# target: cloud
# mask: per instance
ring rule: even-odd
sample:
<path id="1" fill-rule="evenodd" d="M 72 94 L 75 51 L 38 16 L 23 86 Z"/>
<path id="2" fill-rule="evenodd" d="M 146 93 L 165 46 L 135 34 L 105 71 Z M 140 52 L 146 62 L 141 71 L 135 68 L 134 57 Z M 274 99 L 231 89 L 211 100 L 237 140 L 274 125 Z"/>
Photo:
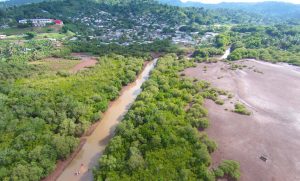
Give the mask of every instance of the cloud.
<path id="1" fill-rule="evenodd" d="M 211 4 L 215 4 L 223 2 L 259 2 L 268 1 L 272 1 L 287 2 L 296 4 L 300 4 L 300 0 L 180 0 L 183 2 L 191 1 L 194 2 L 199 2 Z"/>

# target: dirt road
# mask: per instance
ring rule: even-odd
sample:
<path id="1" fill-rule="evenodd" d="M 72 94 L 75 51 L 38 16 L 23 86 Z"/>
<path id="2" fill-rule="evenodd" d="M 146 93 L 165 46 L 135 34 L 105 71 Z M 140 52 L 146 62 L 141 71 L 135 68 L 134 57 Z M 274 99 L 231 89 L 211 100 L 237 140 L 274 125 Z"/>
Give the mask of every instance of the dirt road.
<path id="1" fill-rule="evenodd" d="M 72 53 L 71 55 L 75 57 L 77 57 L 81 59 L 80 63 L 76 65 L 76 66 L 71 69 L 71 72 L 75 73 L 81 70 L 83 70 L 87 68 L 92 67 L 96 65 L 97 61 L 96 57 L 92 56 L 88 54 L 82 53 Z"/>

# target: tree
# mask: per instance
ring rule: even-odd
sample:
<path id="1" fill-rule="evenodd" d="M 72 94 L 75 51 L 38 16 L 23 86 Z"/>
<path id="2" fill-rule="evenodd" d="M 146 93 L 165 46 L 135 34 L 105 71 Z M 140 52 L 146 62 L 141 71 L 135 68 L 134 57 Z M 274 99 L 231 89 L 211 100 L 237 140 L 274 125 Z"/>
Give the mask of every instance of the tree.
<path id="1" fill-rule="evenodd" d="M 231 47 L 231 51 L 233 51 L 239 48 L 243 48 L 244 46 L 243 42 L 241 41 L 236 41 L 238 42 L 234 42 Z"/>
<path id="2" fill-rule="evenodd" d="M 110 171 L 116 168 L 117 166 L 117 159 L 115 157 L 106 155 L 103 155 L 100 160 L 100 168 L 106 171 Z"/>
<path id="3" fill-rule="evenodd" d="M 71 136 L 75 135 L 75 131 L 76 125 L 71 119 L 65 119 L 60 125 L 60 131 L 62 135 L 67 135 Z"/>
<path id="4" fill-rule="evenodd" d="M 56 135 L 53 137 L 52 144 L 53 144 L 56 151 L 59 159 L 63 159 L 67 158 L 68 155 L 74 150 L 78 143 L 78 139 L 77 139 L 73 137 L 67 136 L 62 136 Z"/>
<path id="5" fill-rule="evenodd" d="M 24 38 L 29 39 L 33 39 L 36 35 L 36 33 L 34 32 L 27 32 L 26 35 L 26 37 Z"/>
<path id="6" fill-rule="evenodd" d="M 240 166 L 238 162 L 231 160 L 224 160 L 219 166 L 218 168 L 223 171 L 224 175 L 226 175 L 230 177 L 235 180 L 238 180 L 240 177 Z M 220 173 L 218 174 L 222 175 L 223 174 L 219 171 Z"/>
<path id="7" fill-rule="evenodd" d="M 139 148 L 133 147 L 131 147 L 130 150 L 130 157 L 128 161 L 128 165 L 131 170 L 134 171 L 134 170 L 140 168 L 138 169 L 142 169 L 145 163 L 144 159 L 143 158 L 138 149 Z"/>
<path id="8" fill-rule="evenodd" d="M 229 36 L 226 34 L 221 34 L 217 36 L 216 37 L 216 43 L 217 47 L 224 47 L 228 45 L 229 45 Z"/>

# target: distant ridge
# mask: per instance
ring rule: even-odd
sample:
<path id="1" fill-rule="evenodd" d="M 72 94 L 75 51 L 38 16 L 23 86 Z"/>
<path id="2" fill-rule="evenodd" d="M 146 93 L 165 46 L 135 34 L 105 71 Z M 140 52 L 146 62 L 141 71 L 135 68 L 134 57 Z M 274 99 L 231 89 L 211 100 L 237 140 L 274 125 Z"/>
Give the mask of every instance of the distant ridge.
<path id="1" fill-rule="evenodd" d="M 34 3 L 38 3 L 46 0 L 6 0 L 2 1 L 0 0 L 0 3 L 3 4 L 4 4 L 8 6 L 16 6 L 26 4 Z"/>
<path id="2" fill-rule="evenodd" d="M 170 5 L 186 7 L 201 7 L 211 9 L 218 9 L 222 8 L 227 9 L 242 10 L 253 13 L 258 13 L 267 16 L 285 18 L 300 18 L 300 5 L 290 3 L 278 2 L 268 2 L 246 3 L 226 3 L 212 4 L 208 4 L 197 2 L 182 2 L 179 0 L 159 0 L 159 2 L 168 4 Z"/>

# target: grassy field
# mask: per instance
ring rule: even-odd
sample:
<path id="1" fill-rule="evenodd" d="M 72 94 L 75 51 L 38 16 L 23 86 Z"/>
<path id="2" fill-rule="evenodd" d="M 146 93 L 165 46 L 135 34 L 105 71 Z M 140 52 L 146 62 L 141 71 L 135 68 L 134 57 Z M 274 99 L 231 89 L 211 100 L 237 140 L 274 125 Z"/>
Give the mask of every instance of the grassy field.
<path id="1" fill-rule="evenodd" d="M 46 69 L 46 70 L 58 72 L 56 71 L 69 71 L 79 63 L 81 62 L 78 60 L 70 60 L 54 58 L 49 58 L 44 60 L 39 61 L 35 61 L 28 64 L 35 65 L 40 65 L 45 67 Z"/>
<path id="2" fill-rule="evenodd" d="M 61 39 L 67 36 L 65 35 L 67 34 L 53 33 L 42 33 L 40 34 L 36 34 L 38 35 L 34 38 L 37 39 L 42 39 L 46 38 L 57 39 Z"/>
<path id="3" fill-rule="evenodd" d="M 68 32 L 64 34 L 56 32 L 46 33 L 37 33 L 35 37 L 33 39 L 37 40 L 38 39 L 52 39 L 61 40 L 65 38 L 71 37 L 75 35 L 74 33 L 69 31 L 70 32 Z M 22 40 L 26 40 L 26 35 L 24 35 L 24 34 L 29 31 L 25 31 L 24 28 L 22 34 L 16 34 L 8 35 L 5 40 L 12 41 Z M 0 34 L 4 34 L 6 33 L 1 33 L 0 31 Z M 17 32 L 16 30 L 15 33 Z"/>
<path id="4" fill-rule="evenodd" d="M 66 33 L 62 34 L 61 31 L 62 26 L 54 25 L 50 25 L 52 26 L 42 27 L 36 27 L 20 28 L 16 28 L 0 29 L 0 34 L 8 35 L 7 36 L 6 40 L 14 41 L 19 40 L 24 40 L 27 38 L 23 35 L 26 34 L 28 32 L 33 32 L 37 35 L 33 38 L 36 39 L 45 39 L 49 38 L 54 39 L 62 39 L 67 37 L 71 37 L 75 35 L 74 33 L 69 31 Z"/>

